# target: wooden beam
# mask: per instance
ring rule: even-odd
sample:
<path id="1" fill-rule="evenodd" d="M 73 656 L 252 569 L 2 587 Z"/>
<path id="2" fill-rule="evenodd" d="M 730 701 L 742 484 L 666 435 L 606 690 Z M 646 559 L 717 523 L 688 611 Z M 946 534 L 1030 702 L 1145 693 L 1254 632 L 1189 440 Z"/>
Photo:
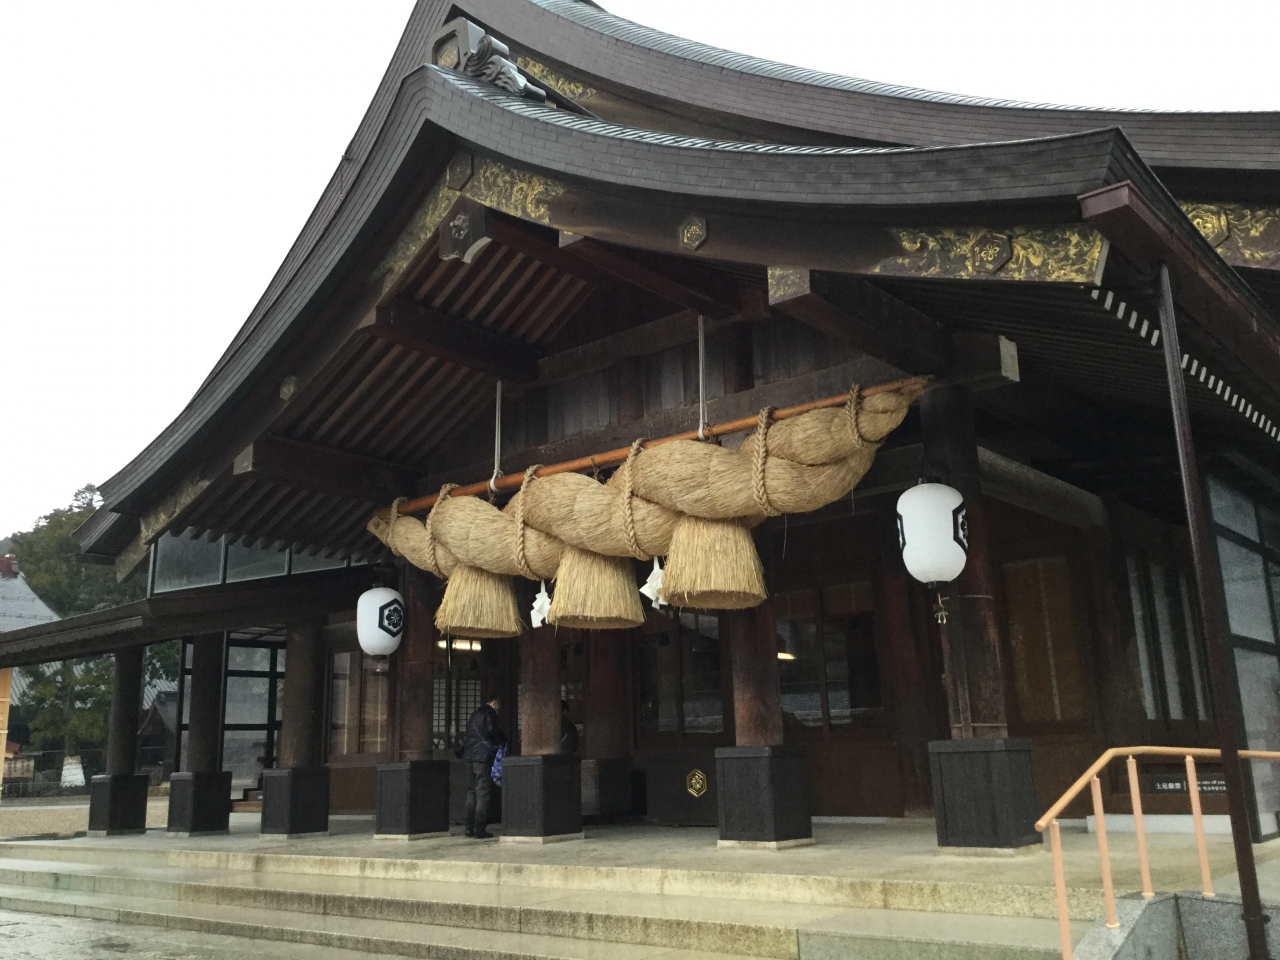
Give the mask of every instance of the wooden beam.
<path id="1" fill-rule="evenodd" d="M 517 339 L 493 332 L 477 325 L 412 302 L 396 299 L 372 309 L 359 323 L 357 330 L 409 349 L 511 382 L 525 383 L 538 378 L 537 354 L 532 346 Z"/>
<path id="2" fill-rule="evenodd" d="M 674 304 L 688 308 L 712 317 L 726 317 L 737 311 L 738 292 L 705 281 L 653 268 L 634 256 L 626 254 L 622 250 L 576 234 L 560 231 L 560 247 L 617 279 L 653 294 Z"/>
<path id="3" fill-rule="evenodd" d="M 951 347 L 945 330 L 937 322 L 861 278 L 801 268 L 769 267 L 769 304 L 782 313 L 834 339 L 841 340 L 910 374 L 937 373 L 947 368 L 951 359 Z"/>
<path id="4" fill-rule="evenodd" d="M 262 437 L 245 447 L 232 464 L 232 476 L 250 476 L 291 487 L 360 502 L 377 502 L 415 493 L 414 472 L 397 464 L 333 449 L 275 437 Z"/>

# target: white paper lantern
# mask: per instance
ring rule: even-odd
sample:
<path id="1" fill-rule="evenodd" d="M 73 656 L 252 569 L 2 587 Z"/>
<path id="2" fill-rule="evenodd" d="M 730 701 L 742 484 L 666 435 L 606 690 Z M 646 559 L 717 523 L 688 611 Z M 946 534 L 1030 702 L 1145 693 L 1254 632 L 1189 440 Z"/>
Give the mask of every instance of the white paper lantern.
<path id="1" fill-rule="evenodd" d="M 967 557 L 968 535 L 964 499 L 959 491 L 945 484 L 925 481 L 904 492 L 897 502 L 898 531 L 904 564 L 913 578 L 928 585 L 936 585 L 954 580 L 964 569 Z"/>
<path id="2" fill-rule="evenodd" d="M 386 657 L 398 648 L 405 628 L 406 612 L 402 596 L 398 591 L 385 587 L 376 587 L 365 591 L 359 598 L 357 608 L 357 633 L 360 646 L 366 654 L 376 657 Z"/>

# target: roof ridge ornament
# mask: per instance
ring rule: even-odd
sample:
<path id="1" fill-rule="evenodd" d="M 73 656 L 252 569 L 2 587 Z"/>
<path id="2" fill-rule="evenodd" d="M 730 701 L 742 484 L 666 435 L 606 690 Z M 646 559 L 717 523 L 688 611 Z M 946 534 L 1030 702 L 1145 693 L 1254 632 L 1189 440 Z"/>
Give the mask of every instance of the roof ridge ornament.
<path id="1" fill-rule="evenodd" d="M 528 81 L 511 57 L 511 51 L 504 43 L 487 33 L 475 23 L 460 17 L 447 24 L 433 39 L 431 45 L 431 61 L 434 65 L 491 83 L 505 91 L 538 103 L 544 103 L 548 100 L 546 90 Z"/>

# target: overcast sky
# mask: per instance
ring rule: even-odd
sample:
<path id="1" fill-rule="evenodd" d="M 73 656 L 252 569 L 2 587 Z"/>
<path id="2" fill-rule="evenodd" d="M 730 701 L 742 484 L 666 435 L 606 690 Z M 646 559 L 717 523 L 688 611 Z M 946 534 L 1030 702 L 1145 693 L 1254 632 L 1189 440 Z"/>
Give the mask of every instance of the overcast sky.
<path id="1" fill-rule="evenodd" d="M 108 479 L 178 414 L 253 306 L 327 182 L 374 91 L 412 7 L 412 0 L 98 0 L 77 2 L 0 0 L 0 361 L 4 390 L 0 419 L 0 536 L 30 527 L 38 516 L 69 501 L 76 488 Z M 607 10 L 664 30 L 742 52 L 864 78 L 968 94 L 1060 103 L 1195 109 L 1280 109 L 1273 51 L 1280 15 L 1277 0 L 1189 5 L 1125 1 L 1002 7 L 949 0 L 864 4 L 848 0 L 602 0 Z"/>

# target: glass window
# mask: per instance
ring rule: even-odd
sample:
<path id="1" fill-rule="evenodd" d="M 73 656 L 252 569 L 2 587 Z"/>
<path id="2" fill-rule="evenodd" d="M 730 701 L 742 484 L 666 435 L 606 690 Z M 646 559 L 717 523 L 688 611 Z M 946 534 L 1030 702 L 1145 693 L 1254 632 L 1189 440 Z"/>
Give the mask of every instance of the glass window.
<path id="1" fill-rule="evenodd" d="M 1219 537 L 1219 550 L 1230 631 L 1235 635 L 1274 644 L 1275 638 L 1262 556 L 1223 537 Z"/>
<path id="2" fill-rule="evenodd" d="M 1248 749 L 1273 751 L 1280 750 L 1280 661 L 1272 654 L 1236 648 L 1235 654 Z M 1256 805 L 1264 835 L 1274 832 L 1278 826 L 1277 814 L 1280 810 L 1280 771 L 1276 764 L 1254 761 L 1251 766 Z"/>
<path id="3" fill-rule="evenodd" d="M 835 725 L 851 723 L 854 711 L 879 708 L 881 704 L 880 677 L 875 643 L 874 594 L 870 581 L 823 587 L 821 597 L 824 622 L 823 638 L 825 678 L 830 724 Z"/>
<path id="4" fill-rule="evenodd" d="M 678 630 L 674 629 L 667 632 L 642 637 L 637 647 L 639 725 L 642 733 L 649 734 L 679 733 L 680 729 L 680 650 Z"/>
<path id="5" fill-rule="evenodd" d="M 1196 703 L 1197 717 L 1202 720 L 1210 719 L 1209 704 L 1210 699 L 1207 691 L 1204 666 L 1202 662 L 1203 650 L 1203 637 L 1196 614 L 1189 581 L 1186 575 L 1181 575 L 1179 579 L 1184 628 L 1184 639 L 1187 646 L 1187 655 L 1191 670 L 1193 689 Z"/>
<path id="6" fill-rule="evenodd" d="M 1280 550 L 1280 513 L 1263 506 L 1258 505 L 1258 514 L 1261 526 L 1262 542 L 1275 550 Z"/>
<path id="7" fill-rule="evenodd" d="M 202 538 L 194 539 L 185 534 L 181 536 L 164 535 L 156 541 L 156 568 L 153 591 L 160 592 L 204 586 L 220 583 L 222 567 L 222 543 L 221 539 L 210 542 Z"/>
<path id="8" fill-rule="evenodd" d="M 719 619 L 715 614 L 682 612 L 680 616 L 684 657 L 682 676 L 683 700 L 683 724 L 685 733 L 718 733 L 724 730 L 721 679 L 721 653 L 719 635 Z"/>
<path id="9" fill-rule="evenodd" d="M 268 577 L 286 575 L 288 557 L 284 548 L 248 547 L 239 542 L 228 544 L 227 553 L 226 581 L 230 583 Z"/>
<path id="10" fill-rule="evenodd" d="M 380 661 L 360 654 L 361 666 L 361 696 L 360 753 L 383 753 L 387 748 L 388 708 L 389 680 L 385 660 Z"/>
<path id="11" fill-rule="evenodd" d="M 270 650 L 266 648 L 238 646 L 230 646 L 227 653 L 228 661 L 227 666 L 229 670 L 261 671 L 265 672 L 270 670 Z"/>
<path id="12" fill-rule="evenodd" d="M 346 562 L 344 558 L 340 556 L 327 557 L 320 553 L 310 555 L 305 552 L 296 551 L 292 554 L 290 571 L 295 574 L 336 568 L 344 566 Z"/>
<path id="13" fill-rule="evenodd" d="M 230 724 L 250 724 L 266 726 L 267 720 L 269 681 L 266 677 L 243 677 L 234 676 L 226 678 L 226 690 L 225 723 Z"/>
<path id="14" fill-rule="evenodd" d="M 1211 512 L 1216 522 L 1255 541 L 1259 540 L 1258 520 L 1253 502 L 1247 497 L 1214 478 L 1210 478 L 1208 483 Z"/>
<path id="15" fill-rule="evenodd" d="M 1148 631 L 1146 621 L 1147 617 L 1143 601 L 1143 589 L 1136 560 L 1132 557 L 1127 557 L 1126 562 L 1132 611 L 1143 696 L 1144 707 L 1147 718 L 1153 720 L 1159 717 L 1156 704 L 1154 676 L 1151 668 Z"/>
<path id="16" fill-rule="evenodd" d="M 358 721 L 359 677 L 353 673 L 354 661 L 358 655 L 350 652 L 333 654 L 332 663 L 330 698 L 330 737 L 329 756 L 344 756 L 356 753 L 358 749 Z"/>
<path id="17" fill-rule="evenodd" d="M 256 787 L 260 781 L 267 745 L 266 732 L 257 730 L 229 730 L 224 732 L 223 743 L 223 769 L 232 771 L 232 790 L 241 790 L 247 787 Z"/>
<path id="18" fill-rule="evenodd" d="M 1179 659 L 1174 636 L 1174 626 L 1164 566 L 1153 562 L 1150 566 L 1152 593 L 1156 630 L 1160 644 L 1160 656 L 1162 664 L 1169 718 L 1175 720 L 1184 719 L 1184 714 L 1179 676 Z"/>
<path id="19" fill-rule="evenodd" d="M 781 700 L 783 713 L 806 726 L 819 727 L 823 725 L 823 679 L 825 655 L 819 637 L 819 616 L 818 593 L 815 589 L 779 595 L 776 601 L 776 613 Z"/>

